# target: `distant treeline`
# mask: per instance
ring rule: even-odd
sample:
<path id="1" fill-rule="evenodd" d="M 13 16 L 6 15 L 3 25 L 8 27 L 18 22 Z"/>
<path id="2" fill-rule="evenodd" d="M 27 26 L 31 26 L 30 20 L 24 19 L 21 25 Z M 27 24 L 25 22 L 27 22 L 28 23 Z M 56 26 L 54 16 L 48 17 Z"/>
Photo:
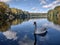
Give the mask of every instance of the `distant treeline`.
<path id="1" fill-rule="evenodd" d="M 30 13 L 30 17 L 38 17 L 36 18 L 40 17 L 39 18 L 41 17 L 44 18 L 42 17 L 46 18 L 47 17 L 47 13 Z"/>
<path id="2" fill-rule="evenodd" d="M 29 13 L 32 15 L 47 15 L 47 13 Z"/>

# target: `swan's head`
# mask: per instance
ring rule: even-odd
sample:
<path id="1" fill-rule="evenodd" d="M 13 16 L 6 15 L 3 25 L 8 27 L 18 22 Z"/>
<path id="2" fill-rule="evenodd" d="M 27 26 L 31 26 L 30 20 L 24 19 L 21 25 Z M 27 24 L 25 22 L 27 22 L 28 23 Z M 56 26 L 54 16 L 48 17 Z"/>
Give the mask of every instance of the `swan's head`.
<path id="1" fill-rule="evenodd" d="M 36 25 L 36 22 L 34 22 L 34 25 Z"/>

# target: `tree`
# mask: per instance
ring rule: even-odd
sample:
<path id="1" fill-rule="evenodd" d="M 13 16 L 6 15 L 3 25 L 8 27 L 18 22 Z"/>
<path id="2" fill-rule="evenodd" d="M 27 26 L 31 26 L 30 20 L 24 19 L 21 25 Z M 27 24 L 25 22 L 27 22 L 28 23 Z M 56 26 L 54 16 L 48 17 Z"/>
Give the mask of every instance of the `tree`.
<path id="1" fill-rule="evenodd" d="M 54 23 L 57 24 L 59 23 L 60 25 L 59 21 L 60 23 L 60 6 L 56 6 L 53 10 L 49 10 L 48 13 L 48 18 L 51 22 L 52 19 Z"/>
<path id="2" fill-rule="evenodd" d="M 3 2 L 0 2 L 0 21 L 5 21 L 7 18 L 7 13 L 6 15 L 7 11 L 9 11 L 8 8 L 9 10 L 9 5 Z"/>
<path id="3" fill-rule="evenodd" d="M 52 21 L 54 17 L 54 10 L 49 10 L 47 15 L 49 20 Z"/>
<path id="4" fill-rule="evenodd" d="M 0 3 L 0 13 L 5 13 L 9 7 L 9 5 L 5 4 L 7 3 L 1 2 Z M 4 11 L 3 12 L 3 10 L 4 10 Z"/>
<path id="5" fill-rule="evenodd" d="M 60 11 L 60 6 L 57 6 L 53 9 L 59 11 Z"/>
<path id="6" fill-rule="evenodd" d="M 22 12 L 24 13 L 25 18 L 29 18 L 30 17 L 30 13 L 27 11 Z"/>

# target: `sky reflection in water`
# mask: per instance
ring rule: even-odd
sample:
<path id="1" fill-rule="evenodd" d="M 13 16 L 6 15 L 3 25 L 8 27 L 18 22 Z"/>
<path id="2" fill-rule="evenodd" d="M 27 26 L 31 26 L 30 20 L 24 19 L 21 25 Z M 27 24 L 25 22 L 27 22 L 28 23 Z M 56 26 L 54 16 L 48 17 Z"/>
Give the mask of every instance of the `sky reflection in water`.
<path id="1" fill-rule="evenodd" d="M 20 23 L 22 24 L 15 25 L 11 25 L 11 29 L 8 30 L 4 32 L 0 32 L 0 45 L 60 45 L 60 26 L 58 25 L 56 25 L 51 22 L 50 22 L 46 19 L 30 19 L 30 20 Z M 33 22 L 36 21 L 37 22 L 37 26 L 38 28 L 42 26 L 40 25 L 43 25 L 47 27 L 47 31 L 48 31 L 46 35 L 42 36 L 38 35 L 34 35 L 34 27 Z"/>

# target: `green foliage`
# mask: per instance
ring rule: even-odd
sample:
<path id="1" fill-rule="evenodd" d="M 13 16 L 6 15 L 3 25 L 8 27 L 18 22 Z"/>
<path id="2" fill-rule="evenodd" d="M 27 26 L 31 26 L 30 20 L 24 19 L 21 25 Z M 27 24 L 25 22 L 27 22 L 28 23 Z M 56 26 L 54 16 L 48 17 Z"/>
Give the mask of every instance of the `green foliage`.
<path id="1" fill-rule="evenodd" d="M 6 12 L 9 7 L 6 3 L 2 2 L 0 2 L 0 13 L 2 14 Z"/>
<path id="2" fill-rule="evenodd" d="M 25 12 L 20 9 L 14 8 L 10 8 L 9 5 L 3 2 L 0 2 L 0 21 L 2 22 L 6 22 L 7 18 L 8 20 L 12 19 L 13 21 L 13 17 L 16 18 L 20 18 L 20 17 L 21 14 L 22 16 L 21 17 L 24 17 L 25 19 L 25 15 L 29 15 L 29 13 L 25 11 Z"/>
<path id="3" fill-rule="evenodd" d="M 48 13 L 48 18 L 51 22 L 51 20 L 55 23 L 59 23 L 60 21 L 60 6 L 56 6 L 53 10 L 49 10 Z"/>
<path id="4" fill-rule="evenodd" d="M 53 9 L 55 10 L 60 10 L 60 6 L 58 6 Z"/>
<path id="5" fill-rule="evenodd" d="M 9 5 L 8 5 L 5 3 L 4 2 L 0 2 L 0 21 L 4 21 L 3 22 L 6 20 L 6 16 L 8 15 L 4 14 L 8 12 L 6 11 L 10 11 L 7 9 L 9 9 Z"/>

